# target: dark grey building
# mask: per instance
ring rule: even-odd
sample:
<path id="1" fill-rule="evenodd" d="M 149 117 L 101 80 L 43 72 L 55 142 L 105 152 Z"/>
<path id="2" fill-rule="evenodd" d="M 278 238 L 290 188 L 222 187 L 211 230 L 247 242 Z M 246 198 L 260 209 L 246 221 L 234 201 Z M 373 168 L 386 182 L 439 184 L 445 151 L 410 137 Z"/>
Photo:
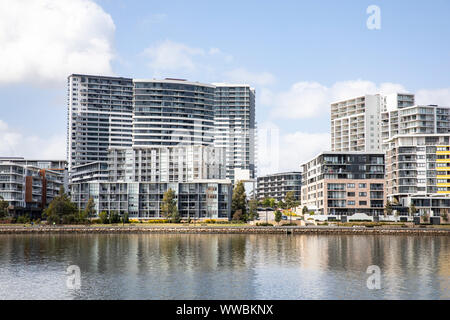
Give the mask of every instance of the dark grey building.
<path id="1" fill-rule="evenodd" d="M 266 198 L 272 198 L 278 201 L 284 201 L 286 196 L 287 192 L 292 191 L 294 192 L 295 199 L 300 202 L 301 198 L 301 183 L 302 177 L 301 172 L 286 172 L 284 173 L 280 173 L 263 176 L 257 178 L 257 197 L 259 201 L 261 201 Z"/>
<path id="2" fill-rule="evenodd" d="M 214 86 L 200 83 L 176 79 L 154 80 L 140 80 L 134 79 L 134 83 L 133 137 L 133 147 L 192 145 L 212 145 L 214 137 Z"/>
<path id="3" fill-rule="evenodd" d="M 107 161 L 108 147 L 132 147 L 132 141 L 133 79 L 126 78 L 73 74 L 68 77 L 68 103 L 67 152 L 69 175 L 74 167 L 98 161 Z"/>

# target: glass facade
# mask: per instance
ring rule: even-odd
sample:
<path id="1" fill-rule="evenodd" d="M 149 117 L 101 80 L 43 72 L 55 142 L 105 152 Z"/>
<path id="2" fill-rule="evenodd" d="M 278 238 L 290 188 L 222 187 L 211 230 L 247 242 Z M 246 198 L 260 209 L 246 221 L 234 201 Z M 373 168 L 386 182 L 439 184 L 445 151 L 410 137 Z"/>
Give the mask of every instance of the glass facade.
<path id="1" fill-rule="evenodd" d="M 192 144 L 209 145 L 213 144 L 214 116 L 214 86 L 198 84 L 182 81 L 169 80 L 159 81 L 134 80 L 134 94 L 133 103 L 134 107 L 133 120 L 133 146 L 172 146 L 182 144 Z"/>

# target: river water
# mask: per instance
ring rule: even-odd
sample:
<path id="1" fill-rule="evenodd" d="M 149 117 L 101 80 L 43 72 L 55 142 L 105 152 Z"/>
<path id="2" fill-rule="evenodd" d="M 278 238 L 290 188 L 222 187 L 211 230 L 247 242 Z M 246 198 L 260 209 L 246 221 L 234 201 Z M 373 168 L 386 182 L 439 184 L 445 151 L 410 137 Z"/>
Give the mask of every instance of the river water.
<path id="1" fill-rule="evenodd" d="M 211 299 L 215 300 L 244 299 L 450 299 L 450 237 L 415 236 L 339 235 L 240 235 L 174 234 L 127 234 L 67 235 L 0 235 L 0 299 Z M 68 273 L 68 268 L 81 273 Z"/>

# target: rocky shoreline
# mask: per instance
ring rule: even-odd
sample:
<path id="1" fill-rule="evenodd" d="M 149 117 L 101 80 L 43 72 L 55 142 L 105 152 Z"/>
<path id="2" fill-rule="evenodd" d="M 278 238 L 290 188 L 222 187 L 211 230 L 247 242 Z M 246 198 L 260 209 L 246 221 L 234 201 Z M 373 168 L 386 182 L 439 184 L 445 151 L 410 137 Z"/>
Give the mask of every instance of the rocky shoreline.
<path id="1" fill-rule="evenodd" d="M 181 226 L 174 227 L 160 226 L 104 226 L 100 227 L 92 226 L 35 226 L 31 227 L 19 226 L 4 226 L 0 228 L 0 235 L 3 234 L 115 234 L 119 233 L 138 234 L 159 233 L 163 234 L 167 233 L 184 234 L 314 234 L 339 235 L 417 235 L 450 236 L 450 229 L 428 228 L 381 228 L 375 227 L 373 228 L 349 227 L 253 227 L 245 226 L 241 227 L 197 226 L 195 227 L 191 226 L 187 227 Z"/>

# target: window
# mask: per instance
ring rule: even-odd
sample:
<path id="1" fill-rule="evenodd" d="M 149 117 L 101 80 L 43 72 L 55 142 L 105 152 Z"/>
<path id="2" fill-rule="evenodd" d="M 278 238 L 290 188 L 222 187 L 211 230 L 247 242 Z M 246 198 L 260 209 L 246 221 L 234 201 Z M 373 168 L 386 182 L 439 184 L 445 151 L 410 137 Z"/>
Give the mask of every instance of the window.
<path id="1" fill-rule="evenodd" d="M 355 188 L 355 184 L 351 183 L 353 184 L 347 184 L 347 188 Z"/>
<path id="2" fill-rule="evenodd" d="M 366 188 L 366 184 L 364 183 L 360 183 L 359 186 L 359 188 Z"/>
<path id="3" fill-rule="evenodd" d="M 347 205 L 355 205 L 355 201 L 347 201 Z"/>
<path id="4" fill-rule="evenodd" d="M 362 197 L 366 197 L 367 195 L 367 193 L 365 192 L 359 192 L 359 196 Z"/>
<path id="5" fill-rule="evenodd" d="M 359 201 L 359 205 L 362 206 L 366 206 L 367 205 L 367 201 Z"/>
<path id="6" fill-rule="evenodd" d="M 355 192 L 348 192 L 347 195 L 349 197 L 354 197 L 355 196 Z"/>

